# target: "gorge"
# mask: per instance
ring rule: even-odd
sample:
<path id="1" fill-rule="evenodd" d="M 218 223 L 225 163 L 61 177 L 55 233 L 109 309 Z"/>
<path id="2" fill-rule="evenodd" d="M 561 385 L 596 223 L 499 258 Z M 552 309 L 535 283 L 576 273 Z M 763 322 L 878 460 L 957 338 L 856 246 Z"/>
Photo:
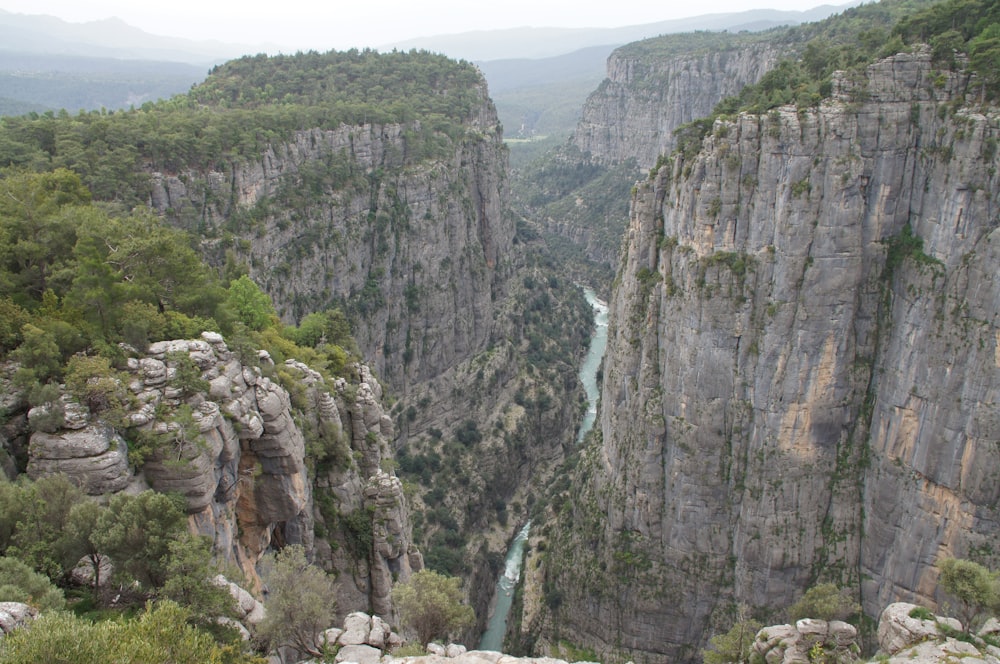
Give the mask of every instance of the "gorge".
<path id="1" fill-rule="evenodd" d="M 622 47 L 609 58 L 607 80 L 589 97 L 576 135 L 536 169 L 512 175 L 495 110 L 476 68 L 425 53 L 353 53 L 246 58 L 219 67 L 187 97 L 126 113 L 4 120 L 0 163 L 23 170 L 0 179 L 10 195 L 0 197 L 0 339 L 5 473 L 36 478 L 64 472 L 97 496 L 152 487 L 185 495 L 188 528 L 210 538 L 216 558 L 236 563 L 258 591 L 266 553 L 297 544 L 336 580 L 338 618 L 357 610 L 396 622 L 392 587 L 423 566 L 459 578 L 477 619 L 456 639 L 477 643 L 496 607 L 483 647 L 618 662 L 698 661 L 709 641 L 745 613 L 771 625 L 811 586 L 832 582 L 859 604 L 862 637 L 889 603 L 905 600 L 937 611 L 951 600 L 940 590 L 938 563 L 953 556 L 999 566 L 1000 325 L 996 79 L 981 63 L 989 36 L 943 37 L 931 19 L 957 25 L 971 11 L 978 32 L 1000 22 L 985 4 L 888 1 L 846 11 L 820 25 L 759 34 L 671 36 Z M 162 219 L 214 277 L 187 300 L 180 283 L 140 269 L 171 253 L 166 243 L 130 262 L 117 253 Z M 128 389 L 122 417 L 81 387 L 110 376 Z M 177 456 L 130 456 L 152 436 L 177 441 Z M 58 255 L 30 254 L 34 235 L 69 238 Z M 82 358 L 102 357 L 117 372 L 72 378 Z M 49 193 L 34 208 L 16 208 L 30 188 Z M 207 444 L 185 447 L 189 428 Z"/>

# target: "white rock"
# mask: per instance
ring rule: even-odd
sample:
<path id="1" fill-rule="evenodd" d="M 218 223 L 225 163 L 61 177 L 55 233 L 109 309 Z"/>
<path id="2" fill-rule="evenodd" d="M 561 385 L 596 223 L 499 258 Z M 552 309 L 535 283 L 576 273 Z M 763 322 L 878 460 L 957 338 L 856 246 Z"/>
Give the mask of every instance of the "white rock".
<path id="1" fill-rule="evenodd" d="M 370 632 L 366 642 L 370 646 L 381 649 L 385 649 L 387 638 L 391 630 L 387 624 L 379 616 L 372 616 Z"/>
<path id="2" fill-rule="evenodd" d="M 367 645 L 346 645 L 339 650 L 334 661 L 337 663 L 344 663 L 351 662 L 355 664 L 379 664 L 382 656 L 382 651 Z"/>
<path id="3" fill-rule="evenodd" d="M 923 619 L 911 617 L 909 612 L 918 607 L 914 604 L 898 602 L 889 605 L 884 609 L 880 617 L 877 632 L 879 647 L 882 652 L 892 655 L 916 643 L 938 637 L 938 628 L 936 622 L 931 619 Z"/>
<path id="4" fill-rule="evenodd" d="M 346 617 L 344 623 L 344 631 L 338 639 L 338 643 L 343 646 L 360 645 L 366 644 L 371 630 L 371 617 L 367 614 L 360 612 L 353 612 Z"/>
<path id="5" fill-rule="evenodd" d="M 26 604 L 19 602 L 0 602 L 0 630 L 5 634 L 9 633 L 13 630 L 24 625 L 28 621 L 34 619 L 38 614 L 37 610 Z"/>

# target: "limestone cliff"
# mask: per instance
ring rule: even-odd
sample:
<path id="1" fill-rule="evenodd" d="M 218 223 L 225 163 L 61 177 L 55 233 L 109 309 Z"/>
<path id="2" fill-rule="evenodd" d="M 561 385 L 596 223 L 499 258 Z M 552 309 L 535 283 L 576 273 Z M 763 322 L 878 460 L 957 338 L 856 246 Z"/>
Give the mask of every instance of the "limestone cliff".
<path id="1" fill-rule="evenodd" d="M 364 124 L 298 131 L 290 141 L 270 144 L 256 157 L 226 164 L 217 171 L 154 172 L 150 205 L 171 219 L 224 238 L 206 243 L 207 252 L 226 253 L 249 263 L 251 276 L 270 294 L 283 319 L 294 323 L 308 313 L 339 305 L 350 315 L 355 338 L 371 368 L 399 394 L 411 383 L 429 379 L 483 349 L 489 336 L 494 303 L 510 270 L 509 258 L 514 228 L 507 214 L 506 154 L 494 108 L 480 80 L 478 105 L 457 138 L 415 122 L 407 124 Z M 436 142 L 433 150 L 427 148 L 429 134 Z"/>
<path id="2" fill-rule="evenodd" d="M 646 53 L 642 42 L 617 49 L 608 59 L 606 80 L 588 98 L 583 108 L 572 141 L 580 151 L 605 164 L 617 164 L 634 158 L 641 168 L 651 168 L 661 154 L 670 154 L 675 144 L 674 130 L 683 124 L 709 115 L 721 99 L 738 93 L 744 86 L 757 82 L 784 54 L 774 43 L 766 42 L 745 44 L 733 38 L 731 44 L 717 45 L 707 52 L 685 51 L 668 58 Z M 667 36 L 649 42 L 667 42 L 681 38 Z"/>
<path id="3" fill-rule="evenodd" d="M 611 301 L 611 324 L 604 376 L 599 441 L 584 461 L 586 484 L 563 508 L 550 559 L 547 601 L 564 626 L 593 636 L 593 646 L 659 661 L 692 659 L 737 601 L 776 614 L 818 579 L 851 584 L 871 617 L 894 599 L 937 605 L 935 563 L 943 556 L 987 555 L 998 547 L 1000 312 L 997 153 L 1000 113 L 979 103 L 979 86 L 965 74 L 935 71 L 927 51 L 880 60 L 859 78 L 835 78 L 833 96 L 814 109 L 785 108 L 716 122 L 697 155 L 664 166 L 634 195 L 625 261 Z"/>
<path id="4" fill-rule="evenodd" d="M 93 496 L 147 488 L 180 493 L 186 498 L 190 530 L 211 537 L 216 555 L 241 567 L 253 585 L 258 583 L 257 566 L 265 552 L 290 544 L 302 544 L 317 563 L 337 575 L 339 612 L 361 609 L 392 617 L 390 593 L 393 578 L 404 578 L 423 564 L 412 542 L 409 514 L 400 481 L 380 468 L 390 456 L 392 424 L 381 405 L 381 387 L 366 366 L 356 365 L 352 380 L 337 378 L 332 382 L 302 363 L 290 359 L 276 367 L 265 353 L 258 359 L 237 356 L 217 333 L 205 333 L 202 339 L 156 342 L 146 352 L 131 357 L 122 376 L 132 397 L 125 415 L 94 412 L 64 394 L 61 405 L 63 425 L 38 431 L 44 412 L 58 406 L 50 404 L 32 409 L 27 419 L 35 425 L 28 446 L 27 474 L 33 478 L 63 472 Z M 197 380 L 183 378 L 185 367 L 196 367 Z"/>

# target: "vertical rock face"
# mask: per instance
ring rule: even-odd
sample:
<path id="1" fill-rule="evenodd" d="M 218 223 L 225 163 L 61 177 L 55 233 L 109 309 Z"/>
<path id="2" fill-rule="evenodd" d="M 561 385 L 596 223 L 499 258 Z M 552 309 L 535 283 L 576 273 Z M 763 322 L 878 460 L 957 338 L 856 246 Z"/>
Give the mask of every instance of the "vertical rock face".
<path id="1" fill-rule="evenodd" d="M 783 53 L 773 45 L 765 44 L 716 49 L 702 55 L 686 54 L 667 59 L 641 56 L 628 47 L 614 51 L 608 61 L 608 78 L 587 98 L 572 142 L 582 151 L 602 163 L 620 163 L 634 157 L 641 168 L 651 168 L 661 154 L 670 154 L 675 142 L 673 131 L 683 124 L 707 116 L 722 98 L 736 94 L 745 86 L 756 82 L 773 67 Z"/>
<path id="2" fill-rule="evenodd" d="M 269 146 L 258 160 L 230 165 L 227 172 L 154 173 L 152 207 L 178 220 L 230 232 L 237 241 L 218 250 L 234 250 L 250 264 L 251 275 L 270 293 L 283 318 L 292 323 L 311 312 L 342 304 L 351 317 L 353 331 L 368 363 L 399 393 L 411 382 L 429 379 L 484 348 L 489 336 L 494 303 L 509 273 L 514 224 L 507 210 L 506 154 L 495 110 L 483 82 L 478 90 L 480 102 L 458 138 L 438 132 L 439 150 L 425 157 L 416 154 L 428 129 L 418 121 L 410 124 L 343 126 L 337 129 L 298 131 L 291 142 Z"/>
<path id="3" fill-rule="evenodd" d="M 861 81 L 836 80 L 833 97 L 812 111 L 789 108 L 717 122 L 697 157 L 663 169 L 634 196 L 625 263 L 613 300 L 600 418 L 603 442 L 585 461 L 590 480 L 560 538 L 569 562 L 553 571 L 567 593 L 560 616 L 605 649 L 692 659 L 735 602 L 773 611 L 785 607 L 813 582 L 831 580 L 855 586 L 869 616 L 897 598 L 934 606 L 938 559 L 997 549 L 1000 460 L 995 452 L 1000 433 L 1000 287 L 993 276 L 1000 261 L 997 165 L 998 113 L 975 104 L 979 91 L 966 76 L 933 73 L 928 53 L 898 55 L 871 66 Z"/>

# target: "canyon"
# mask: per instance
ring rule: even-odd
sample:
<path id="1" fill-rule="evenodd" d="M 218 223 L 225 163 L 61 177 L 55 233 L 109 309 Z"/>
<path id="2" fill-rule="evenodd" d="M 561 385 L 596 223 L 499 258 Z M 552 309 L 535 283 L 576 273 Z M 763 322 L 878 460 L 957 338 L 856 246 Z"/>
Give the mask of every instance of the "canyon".
<path id="1" fill-rule="evenodd" d="M 127 351 L 128 387 L 139 403 L 126 427 L 165 433 L 182 427 L 156 407 L 188 405 L 206 445 L 177 449 L 178 459 L 152 457 L 136 469 L 122 436 L 64 396 L 65 424 L 45 431 L 45 409 L 28 410 L 3 368 L 3 444 L 31 478 L 65 472 L 95 495 L 149 488 L 184 493 L 191 530 L 210 536 L 217 556 L 239 565 L 256 591 L 260 561 L 268 550 L 301 543 L 315 563 L 337 576 L 339 614 L 362 611 L 393 621 L 392 585 L 425 565 L 462 577 L 478 621 L 459 639 L 473 644 L 483 631 L 500 574 L 521 578 L 505 643 L 526 656 L 564 647 L 610 662 L 693 661 L 744 607 L 765 624 L 777 623 L 805 589 L 827 581 L 848 589 L 871 621 L 894 601 L 944 609 L 936 564 L 948 557 L 971 557 L 996 569 L 1000 534 L 1000 313 L 997 155 L 1000 116 L 964 60 L 945 68 L 926 45 L 909 47 L 855 71 L 835 73 L 821 101 L 718 113 L 718 102 L 762 80 L 802 43 L 773 37 L 699 35 L 719 48 L 628 45 L 611 54 L 607 80 L 589 97 L 576 133 L 551 162 L 530 203 L 518 199 L 498 118 L 481 75 L 468 90 L 475 101 L 459 128 L 433 129 L 429 118 L 299 128 L 248 156 L 148 170 L 148 209 L 174 225 L 199 231 L 198 250 L 219 271 L 239 262 L 269 296 L 283 324 L 296 324 L 311 312 L 339 308 L 349 320 L 360 358 L 333 379 L 294 359 L 279 362 L 232 348 L 216 332 Z M 600 380 L 599 403 L 576 374 L 592 338 L 597 297 L 607 300 L 607 352 L 585 361 Z M 189 361 L 209 387 L 182 395 L 171 381 Z M 520 530 L 526 550 L 522 573 L 505 570 L 503 551 Z M 574 283 L 611 265 L 617 273 L 612 283 Z M 556 238 L 581 251 L 563 261 Z"/>

